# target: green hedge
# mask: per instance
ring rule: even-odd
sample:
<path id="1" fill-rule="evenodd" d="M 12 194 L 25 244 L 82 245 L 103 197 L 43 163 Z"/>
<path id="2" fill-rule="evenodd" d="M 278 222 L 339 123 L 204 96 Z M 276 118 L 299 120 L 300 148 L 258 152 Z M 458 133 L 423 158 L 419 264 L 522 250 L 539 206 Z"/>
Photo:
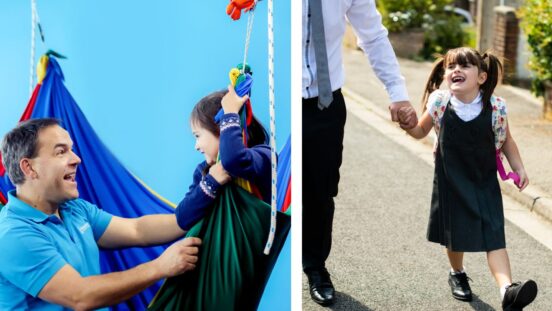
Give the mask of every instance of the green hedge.
<path id="1" fill-rule="evenodd" d="M 474 45 L 474 41 L 472 37 L 473 29 L 463 29 L 460 18 L 455 16 L 450 12 L 445 12 L 445 7 L 453 2 L 452 0 L 384 0 L 378 2 L 378 8 L 382 16 L 384 26 L 391 32 L 399 32 L 406 29 L 412 29 L 419 28 L 424 29 L 425 34 L 424 47 L 420 56 L 426 59 L 432 59 L 435 53 L 443 53 L 452 48 L 463 46 L 470 46 Z"/>
<path id="2" fill-rule="evenodd" d="M 532 56 L 529 63 L 529 67 L 535 74 L 535 78 L 533 81 L 533 92 L 538 96 L 543 95 L 544 91 L 544 81 L 552 81 L 552 2 L 549 0 L 526 0 L 525 5 L 519 9 L 519 15 L 522 19 L 521 24 L 523 31 L 527 36 L 528 43 L 532 52 Z"/>

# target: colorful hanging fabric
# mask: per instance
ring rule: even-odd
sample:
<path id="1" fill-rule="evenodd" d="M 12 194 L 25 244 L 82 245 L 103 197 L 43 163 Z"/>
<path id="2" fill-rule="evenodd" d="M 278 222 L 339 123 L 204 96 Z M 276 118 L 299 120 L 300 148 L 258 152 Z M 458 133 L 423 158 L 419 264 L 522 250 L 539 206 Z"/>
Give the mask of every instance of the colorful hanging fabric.
<path id="1" fill-rule="evenodd" d="M 169 213 L 174 213 L 174 209 L 171 204 L 151 191 L 130 173 L 121 164 L 100 140 L 64 84 L 64 75 L 54 56 L 45 56 L 40 60 L 44 67 L 44 80 L 37 85 L 21 119 L 52 117 L 61 120 L 63 126 L 69 133 L 74 143 L 74 151 L 82 160 L 76 175 L 80 197 L 95 204 L 109 213 L 123 217 L 138 217 L 146 214 Z M 164 250 L 164 245 L 155 247 L 135 248 L 120 250 L 101 250 L 100 261 L 102 273 L 126 270 L 144 262 L 157 258 Z M 159 282 L 123 303 L 113 307 L 112 310 L 144 310 L 162 284 Z M 5 173 L 0 176 L 0 190 L 4 195 L 14 187 L 9 181 Z"/>

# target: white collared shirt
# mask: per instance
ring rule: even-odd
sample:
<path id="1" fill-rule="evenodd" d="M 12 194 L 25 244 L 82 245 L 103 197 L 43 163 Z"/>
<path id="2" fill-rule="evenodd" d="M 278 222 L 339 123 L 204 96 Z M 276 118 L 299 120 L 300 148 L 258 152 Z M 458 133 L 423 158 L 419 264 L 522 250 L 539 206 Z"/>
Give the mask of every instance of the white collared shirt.
<path id="1" fill-rule="evenodd" d="M 408 95 L 404 79 L 401 75 L 395 54 L 387 36 L 388 32 L 381 22 L 381 16 L 377 10 L 374 0 L 322 0 L 322 5 L 330 79 L 333 92 L 344 85 L 344 74 L 342 56 L 342 44 L 347 20 L 350 22 L 358 38 L 358 44 L 368 57 L 374 71 L 379 79 L 383 82 L 392 102 L 408 100 Z M 302 95 L 305 99 L 318 96 L 315 55 L 312 40 L 310 22 L 310 17 L 308 13 L 308 0 L 303 0 L 302 6 L 303 10 L 303 29 L 302 54 L 303 58 L 302 79 L 303 86 Z"/>
<path id="2" fill-rule="evenodd" d="M 466 122 L 474 119 L 481 113 L 482 109 L 482 100 L 481 102 L 482 96 L 480 92 L 477 97 L 473 101 L 469 103 L 465 103 L 461 101 L 454 96 L 451 97 L 450 102 L 452 107 L 460 119 Z"/>

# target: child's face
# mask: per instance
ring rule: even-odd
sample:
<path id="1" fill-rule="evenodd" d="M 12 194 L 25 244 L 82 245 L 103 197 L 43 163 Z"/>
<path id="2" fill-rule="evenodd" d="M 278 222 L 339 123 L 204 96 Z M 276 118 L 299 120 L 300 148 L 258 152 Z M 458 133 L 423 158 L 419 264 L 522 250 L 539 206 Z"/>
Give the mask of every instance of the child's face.
<path id="1" fill-rule="evenodd" d="M 445 80 L 449 88 L 455 96 L 461 95 L 476 94 L 479 90 L 481 85 L 486 81 L 487 75 L 485 72 L 479 72 L 479 68 L 475 65 L 468 63 L 462 65 L 455 63 L 448 63 L 445 69 Z"/>
<path id="2" fill-rule="evenodd" d="M 213 165 L 216 161 L 219 149 L 219 138 L 196 122 L 191 123 L 192 132 L 196 140 L 195 146 L 196 150 L 203 154 L 208 165 Z"/>

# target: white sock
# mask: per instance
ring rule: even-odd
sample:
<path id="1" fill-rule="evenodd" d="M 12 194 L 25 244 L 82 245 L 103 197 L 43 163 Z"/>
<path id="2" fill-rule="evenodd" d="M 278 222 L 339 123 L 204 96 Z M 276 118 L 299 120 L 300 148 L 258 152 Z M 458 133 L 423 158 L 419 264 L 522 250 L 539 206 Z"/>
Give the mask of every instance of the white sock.
<path id="1" fill-rule="evenodd" d="M 457 271 L 452 268 L 450 269 L 450 273 L 453 275 L 463 273 L 465 273 L 465 269 L 463 266 L 462 270 L 458 271 Z"/>
<path id="2" fill-rule="evenodd" d="M 508 284 L 503 285 L 500 289 L 501 298 L 504 299 L 505 291 L 506 293 L 506 288 L 512 284 L 510 283 L 506 283 Z"/>

